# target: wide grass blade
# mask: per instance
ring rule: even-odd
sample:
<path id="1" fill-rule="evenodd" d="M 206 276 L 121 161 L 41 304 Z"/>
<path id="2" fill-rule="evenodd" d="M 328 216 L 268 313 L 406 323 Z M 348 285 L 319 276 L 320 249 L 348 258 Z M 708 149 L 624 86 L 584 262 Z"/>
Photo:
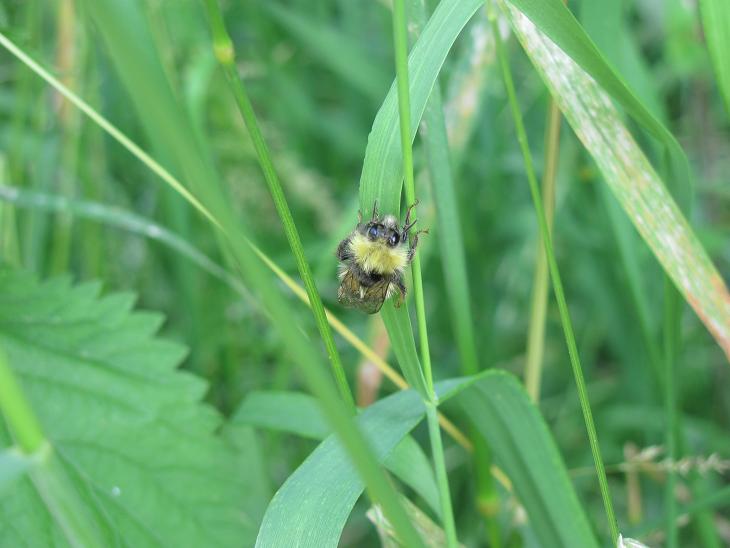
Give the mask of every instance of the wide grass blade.
<path id="1" fill-rule="evenodd" d="M 683 209 L 688 208 L 691 198 L 691 174 L 688 161 L 681 147 L 671 133 L 649 110 L 636 96 L 618 73 L 612 68 L 569 10 L 561 0 L 504 0 L 529 20 L 579 66 L 586 72 L 609 94 L 622 105 L 631 116 L 665 146 L 670 155 L 673 178 L 673 193 Z"/>
<path id="2" fill-rule="evenodd" d="M 730 52 L 730 4 L 725 0 L 699 0 L 700 11 L 708 49 L 712 62 L 719 90 L 724 100 L 727 115 L 730 116 L 730 65 L 728 61 L 728 52 Z"/>
<path id="3" fill-rule="evenodd" d="M 559 104 L 562 111 L 585 147 L 593 157 L 610 187 L 639 232 L 682 294 L 730 358 L 730 295 L 723 281 L 699 241 L 662 182 L 629 132 L 605 91 L 587 73 L 516 8 L 509 6 L 508 13 L 518 38 Z"/>
<path id="4" fill-rule="evenodd" d="M 316 399 L 309 395 L 293 392 L 253 392 L 246 397 L 229 422 L 229 426 L 247 425 L 260 429 L 280 431 L 316 440 L 323 440 L 332 433 L 331 429 L 317 404 Z M 385 466 L 426 501 L 437 516 L 440 514 L 438 489 L 432 468 L 423 450 L 413 438 L 407 436 L 397 445 L 393 451 L 383 462 Z"/>
<path id="5" fill-rule="evenodd" d="M 506 468 L 515 492 L 527 511 L 529 523 L 543 546 L 586 548 L 597 546 L 586 517 L 578 501 L 559 453 L 540 414 L 513 376 L 502 372 L 490 371 L 477 376 L 436 382 L 435 389 L 440 401 L 455 403 L 480 426 L 480 433 L 485 436 L 493 449 L 495 461 Z M 362 492 L 363 486 L 335 437 L 328 437 L 287 480 L 274 497 L 266 513 L 256 546 L 306 546 L 319 547 L 336 546 L 351 509 Z M 379 401 L 358 416 L 357 422 L 369 437 L 379 459 L 385 459 L 402 438 L 423 419 L 426 409 L 422 400 L 415 391 L 404 391 Z"/>
<path id="6" fill-rule="evenodd" d="M 360 203 L 365 219 L 370 215 L 376 201 L 380 212 L 398 214 L 403 180 L 403 153 L 400 145 L 397 89 L 392 86 L 375 119 L 369 138 L 360 183 Z M 444 0 L 439 4 L 423 30 L 409 57 L 408 70 L 410 77 L 410 118 L 411 140 L 414 137 L 439 72 L 449 50 L 464 26 L 482 3 L 476 0 Z M 386 303 L 381 312 L 386 327 L 391 337 L 392 346 L 405 377 L 427 399 L 428 395 L 421 371 L 409 316 L 405 306 L 397 309 L 391 303 Z"/>

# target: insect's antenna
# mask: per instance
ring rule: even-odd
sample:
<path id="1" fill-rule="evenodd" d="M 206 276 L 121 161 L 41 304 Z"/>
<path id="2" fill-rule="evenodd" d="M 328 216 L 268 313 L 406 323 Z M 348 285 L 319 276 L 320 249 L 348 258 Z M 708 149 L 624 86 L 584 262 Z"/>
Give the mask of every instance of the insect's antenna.
<path id="1" fill-rule="evenodd" d="M 374 202 L 372 216 L 371 221 L 374 221 L 377 217 L 377 198 Z"/>
<path id="2" fill-rule="evenodd" d="M 362 212 L 359 208 L 358 211 L 358 224 L 362 223 Z"/>

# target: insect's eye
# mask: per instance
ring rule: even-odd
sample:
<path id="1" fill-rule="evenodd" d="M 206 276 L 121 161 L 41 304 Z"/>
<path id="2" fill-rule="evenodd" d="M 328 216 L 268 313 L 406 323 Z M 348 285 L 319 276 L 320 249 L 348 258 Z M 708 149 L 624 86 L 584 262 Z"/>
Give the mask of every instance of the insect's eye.
<path id="1" fill-rule="evenodd" d="M 378 233 L 377 227 L 375 226 L 371 226 L 368 230 L 368 235 L 371 239 L 375 239 L 377 237 Z"/>
<path id="2" fill-rule="evenodd" d="M 392 247 L 398 244 L 399 240 L 399 236 L 398 233 L 393 233 L 390 237 L 388 241 L 389 245 Z"/>

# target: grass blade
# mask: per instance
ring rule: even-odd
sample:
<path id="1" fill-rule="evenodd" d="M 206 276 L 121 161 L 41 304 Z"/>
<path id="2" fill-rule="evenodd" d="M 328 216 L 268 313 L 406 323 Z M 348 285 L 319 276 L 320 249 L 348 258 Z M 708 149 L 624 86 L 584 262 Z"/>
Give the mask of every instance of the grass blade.
<path id="1" fill-rule="evenodd" d="M 730 358 L 730 295 L 722 279 L 684 217 L 644 155 L 624 125 L 619 114 L 602 88 L 516 8 L 510 8 L 509 13 L 516 33 L 526 51 L 559 104 L 566 118 L 597 164 L 612 191 L 635 226 L 675 284 L 725 352 Z"/>
<path id="2" fill-rule="evenodd" d="M 519 142 L 523 155 L 532 199 L 538 220 L 539 228 L 550 272 L 550 276 L 559 311 L 584 421 L 595 466 L 607 519 L 611 533 L 611 541 L 615 542 L 618 537 L 618 529 L 608 488 L 608 483 L 582 371 L 572 324 L 563 289 L 560 275 L 552 244 L 552 239 L 533 166 L 530 149 L 517 100 L 510 69 L 507 61 L 497 23 L 495 8 L 490 5 L 489 13 L 498 56 L 502 68 L 505 86 L 509 100 Z"/>
<path id="3" fill-rule="evenodd" d="M 495 460 L 509 470 L 509 477 L 515 492 L 527 510 L 530 525 L 543 546 L 562 546 L 568 548 L 592 548 L 597 546 L 586 517 L 578 502 L 559 453 L 541 416 L 512 375 L 496 371 L 488 371 L 476 376 L 435 382 L 435 390 L 441 402 L 457 405 L 479 425 L 480 432 L 494 449 Z M 269 504 L 256 546 L 336 546 L 352 506 L 362 492 L 363 486 L 347 460 L 336 438 L 330 437 L 321 444 L 287 480 Z M 370 438 L 379 459 L 385 458 L 400 440 L 423 419 L 426 410 L 425 405 L 417 393 L 411 390 L 392 395 L 375 403 L 358 416 L 357 421 Z"/>
<path id="4" fill-rule="evenodd" d="M 426 319 L 420 256 L 417 252 L 411 262 L 413 289 L 420 342 L 422 366 L 428 392 L 426 407 L 426 413 L 433 458 L 440 495 L 441 512 L 447 544 L 450 548 L 454 548 L 458 545 L 441 435 L 437 417 L 436 398 L 433 388 L 433 380 Z M 403 170 L 405 177 L 405 195 L 407 205 L 417 204 L 414 178 L 410 112 L 410 94 L 408 60 L 408 34 L 404 0 L 395 0 L 393 8 L 393 31 L 396 66 L 399 121 L 403 162 Z M 418 233 L 417 219 L 414 223 L 410 236 L 411 244 Z"/>
<path id="5" fill-rule="evenodd" d="M 267 146 L 258 125 L 257 119 L 242 79 L 238 75 L 233 44 L 226 30 L 218 4 L 218 0 L 206 0 L 207 12 L 213 36 L 213 47 L 216 57 L 222 67 L 241 115 L 245 123 L 256 150 L 258 161 L 263 172 L 292 252 L 295 258 L 300 275 L 304 283 L 312 312 L 329 357 L 336 382 L 343 400 L 355 411 L 355 404 L 347 380 L 339 353 L 336 347 L 330 326 L 327 321 L 323 304 L 315 283 L 310 266 L 305 257 L 302 243 L 275 169 Z"/>
<path id="6" fill-rule="evenodd" d="M 258 428 L 285 432 L 321 441 L 331 434 L 331 429 L 317 404 L 316 399 L 308 395 L 294 392 L 254 392 L 249 394 L 239 407 L 229 422 L 229 426 L 247 425 Z M 426 501 L 432 510 L 438 515 L 440 511 L 438 490 L 432 469 L 428 459 L 418 443 L 411 436 L 406 436 L 383 461 L 384 466 L 392 472 Z"/>
<path id="7" fill-rule="evenodd" d="M 602 88 L 622 105 L 631 116 L 665 146 L 669 153 L 673 172 L 673 191 L 677 200 L 684 209 L 689 206 L 691 195 L 691 174 L 688 161 L 679 144 L 671 133 L 644 105 L 609 64 L 569 10 L 561 0 L 508 0 L 509 4 L 518 10 L 578 65 L 595 79 Z"/>

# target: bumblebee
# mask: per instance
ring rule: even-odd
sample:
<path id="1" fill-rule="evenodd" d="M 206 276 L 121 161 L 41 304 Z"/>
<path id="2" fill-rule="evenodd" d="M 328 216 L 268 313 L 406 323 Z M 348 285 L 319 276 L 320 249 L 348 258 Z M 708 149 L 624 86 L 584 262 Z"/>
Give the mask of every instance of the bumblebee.
<path id="1" fill-rule="evenodd" d="M 411 221 L 411 214 L 418 202 L 409 206 L 403 226 L 399 227 L 397 218 L 392 215 L 379 216 L 377 212 L 377 202 L 375 202 L 371 219 L 367 222 L 362 222 L 362 214 L 359 213 L 357 226 L 353 232 L 339 243 L 336 254 L 340 262 L 339 277 L 338 301 L 345 306 L 356 308 L 370 314 L 378 313 L 385 300 L 398 293 L 398 299 L 394 306 L 399 307 L 405 298 L 407 290 L 403 278 L 404 271 L 415 255 L 419 235 L 428 230 L 419 230 L 414 236 L 410 247 L 408 241 L 409 230 L 415 225 L 416 220 Z"/>

